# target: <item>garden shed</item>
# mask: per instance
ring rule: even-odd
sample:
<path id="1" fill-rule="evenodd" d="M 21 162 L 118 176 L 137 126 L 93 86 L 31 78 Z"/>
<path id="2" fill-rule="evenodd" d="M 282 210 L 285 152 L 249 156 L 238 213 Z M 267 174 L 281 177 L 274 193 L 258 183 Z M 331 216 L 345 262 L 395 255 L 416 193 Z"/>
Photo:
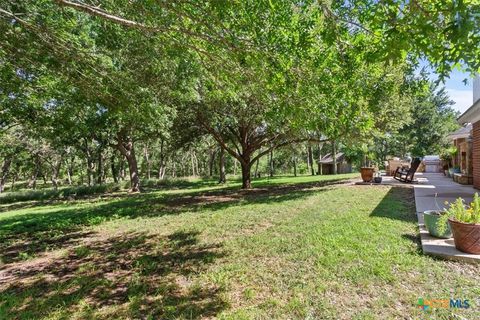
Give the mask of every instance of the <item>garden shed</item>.
<path id="1" fill-rule="evenodd" d="M 322 157 L 318 162 L 319 167 L 319 171 L 323 174 L 334 174 L 333 164 L 334 166 L 334 159 L 331 153 L 329 153 Z M 340 152 L 336 154 L 337 173 L 352 173 L 352 164 L 348 161 L 343 153 Z"/>

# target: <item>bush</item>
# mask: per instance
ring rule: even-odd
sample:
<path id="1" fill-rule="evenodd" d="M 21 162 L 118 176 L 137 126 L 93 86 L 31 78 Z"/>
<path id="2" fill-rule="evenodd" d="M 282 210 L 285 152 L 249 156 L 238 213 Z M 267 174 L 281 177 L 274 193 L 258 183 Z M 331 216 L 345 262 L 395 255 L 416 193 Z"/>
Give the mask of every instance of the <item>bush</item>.
<path id="1" fill-rule="evenodd" d="M 104 185 L 86 186 L 82 186 L 61 188 L 57 190 L 52 189 L 20 191 L 4 193 L 0 195 L 0 204 L 28 201 L 35 201 L 55 199 L 60 199 L 80 197 L 90 195 L 107 193 L 121 190 L 121 186 L 117 184 L 102 184 Z"/>
<path id="2" fill-rule="evenodd" d="M 439 226 L 439 231 L 443 233 L 447 228 L 447 222 L 449 218 L 453 219 L 459 222 L 472 224 L 476 224 L 480 223 L 480 196 L 475 192 L 472 203 L 468 206 L 466 206 L 462 198 L 457 198 L 455 202 L 449 204 L 449 208 L 446 210 L 446 214 L 441 217 L 438 224 Z"/>
<path id="3" fill-rule="evenodd" d="M 197 187 L 202 184 L 209 184 L 216 181 L 216 179 L 212 179 L 190 178 L 166 178 L 164 179 L 144 179 L 140 181 L 141 188 L 154 188 L 167 187 L 171 188 L 180 187 L 184 188 L 193 187 Z M 127 181 L 124 185 L 125 188 L 129 188 L 131 184 Z"/>

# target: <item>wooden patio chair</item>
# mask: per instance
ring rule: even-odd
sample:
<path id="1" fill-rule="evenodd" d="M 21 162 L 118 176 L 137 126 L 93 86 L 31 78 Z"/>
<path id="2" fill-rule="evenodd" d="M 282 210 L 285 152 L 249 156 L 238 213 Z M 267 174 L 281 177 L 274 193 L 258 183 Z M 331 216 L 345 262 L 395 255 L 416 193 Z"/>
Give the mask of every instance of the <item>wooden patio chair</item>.
<path id="1" fill-rule="evenodd" d="M 396 180 L 407 183 L 410 183 L 414 181 L 414 176 L 421 162 L 420 158 L 415 158 L 411 163 L 411 164 L 410 168 L 406 169 L 401 168 L 403 167 L 398 167 L 395 172 L 394 177 Z"/>

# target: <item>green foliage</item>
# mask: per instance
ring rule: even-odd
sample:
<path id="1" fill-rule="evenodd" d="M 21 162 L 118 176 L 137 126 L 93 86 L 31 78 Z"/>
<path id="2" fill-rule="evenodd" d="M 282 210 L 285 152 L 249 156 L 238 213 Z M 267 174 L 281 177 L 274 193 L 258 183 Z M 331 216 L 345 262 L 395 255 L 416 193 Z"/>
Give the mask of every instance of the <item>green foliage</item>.
<path id="1" fill-rule="evenodd" d="M 120 186 L 116 184 L 101 184 L 103 185 L 71 187 L 66 187 L 55 190 L 52 189 L 38 190 L 18 191 L 6 193 L 0 195 L 0 204 L 4 204 L 29 201 L 60 200 L 64 199 L 71 200 L 79 197 L 83 197 L 91 195 L 99 195 L 112 192 L 119 191 L 121 190 Z"/>
<path id="2" fill-rule="evenodd" d="M 412 58 L 426 57 L 435 68 L 437 73 L 444 79 L 454 69 L 461 68 L 469 72 L 474 73 L 480 69 L 480 56 L 479 35 L 480 25 L 478 17 L 480 10 L 480 5 L 477 0 L 457 1 L 431 1 L 427 0 L 413 1 L 406 0 L 392 1 L 355 0 L 346 2 L 341 1 L 334 4 L 338 9 L 338 16 L 346 23 L 351 23 L 353 29 L 360 24 L 372 37 L 375 49 L 370 54 L 370 59 L 378 59 L 396 61 L 404 59 L 407 55 Z"/>
<path id="3" fill-rule="evenodd" d="M 456 147 L 452 146 L 442 150 L 440 153 L 440 159 L 446 161 L 450 164 L 451 160 L 454 158 L 458 151 L 458 150 Z"/>
<path id="4" fill-rule="evenodd" d="M 429 154 L 437 154 L 450 142 L 446 140 L 447 134 L 452 132 L 459 127 L 456 121 L 458 113 L 451 108 L 452 102 L 449 98 L 444 88 L 439 88 L 429 83 L 422 79 L 420 83 L 421 86 L 415 94 L 415 107 L 412 111 L 414 121 L 411 124 L 404 127 L 401 132 L 408 138 L 408 142 L 411 146 L 410 151 L 414 156 L 423 156 Z"/>
<path id="5" fill-rule="evenodd" d="M 471 16 L 479 6 L 470 1 L 434 5 L 427 1 L 386 1 L 356 0 L 351 2 L 283 1 L 202 1 L 171 4 L 165 1 L 155 2 L 103 1 L 101 9 L 85 2 L 25 0 L 20 3 L 8 2 L 1 4 L 0 21 L 0 130 L 18 125 L 26 142 L 22 147 L 29 159 L 15 160 L 25 172 L 53 172 L 54 180 L 63 175 L 61 165 L 69 157 L 71 170 L 75 165 L 74 156 L 86 160 L 89 181 L 96 161 L 99 167 L 109 158 L 115 168 L 127 154 L 132 177 L 137 177 L 135 149 L 138 145 L 157 146 L 166 142 L 167 146 L 154 155 L 162 168 L 182 157 L 178 154 L 196 144 L 200 144 L 204 135 L 209 134 L 238 161 L 244 165 L 276 148 L 296 141 L 317 140 L 333 140 L 350 148 L 360 150 L 365 143 L 369 152 L 383 159 L 390 150 L 417 155 L 438 152 L 444 144 L 442 138 L 453 126 L 455 116 L 448 107 L 449 102 L 445 93 L 422 82 L 408 79 L 420 58 L 427 58 L 442 77 L 462 62 L 468 71 L 478 71 L 478 22 Z M 97 169 L 100 183 L 104 180 L 101 168 Z M 120 147 L 124 144 L 130 147 L 126 152 Z M 120 158 L 112 146 L 122 153 Z"/>
<path id="6" fill-rule="evenodd" d="M 419 76 L 407 75 L 404 83 L 400 89 L 404 92 L 405 104 L 404 109 L 389 115 L 397 124 L 397 126 L 378 131 L 374 139 L 374 152 L 376 157 L 380 160 L 384 160 L 389 156 L 423 156 L 431 154 L 441 154 L 451 144 L 446 135 L 456 130 L 459 126 L 456 120 L 458 113 L 450 107 L 453 103 L 448 96 L 444 88 L 428 79 L 428 75 L 422 72 Z"/>
<path id="7" fill-rule="evenodd" d="M 472 201 L 469 206 L 466 206 L 462 198 L 457 198 L 455 202 L 449 204 L 449 207 L 445 210 L 446 214 L 442 215 L 439 220 L 438 226 L 440 232 L 445 232 L 447 227 L 448 219 L 453 219 L 459 222 L 467 223 L 472 224 L 480 224 L 480 196 L 476 193 L 475 193 Z"/>

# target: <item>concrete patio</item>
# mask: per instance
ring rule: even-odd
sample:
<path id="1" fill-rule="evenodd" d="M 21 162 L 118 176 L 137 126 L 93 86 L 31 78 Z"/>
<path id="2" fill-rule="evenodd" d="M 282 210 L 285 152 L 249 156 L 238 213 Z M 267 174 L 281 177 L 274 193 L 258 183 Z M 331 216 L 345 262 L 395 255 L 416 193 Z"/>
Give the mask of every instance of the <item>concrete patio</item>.
<path id="1" fill-rule="evenodd" d="M 471 186 L 457 184 L 450 178 L 445 177 L 443 174 L 431 173 L 415 174 L 418 183 L 413 184 L 414 188 L 416 209 L 423 252 L 430 255 L 439 256 L 446 259 L 467 261 L 469 262 L 480 263 L 480 255 L 467 254 L 460 251 L 455 248 L 453 238 L 449 239 L 440 239 L 430 236 L 424 225 L 423 216 L 423 212 L 427 210 L 434 210 L 443 209 L 445 201 L 451 202 L 462 196 L 466 203 L 472 202 L 473 193 L 480 191 L 475 189 Z"/>

